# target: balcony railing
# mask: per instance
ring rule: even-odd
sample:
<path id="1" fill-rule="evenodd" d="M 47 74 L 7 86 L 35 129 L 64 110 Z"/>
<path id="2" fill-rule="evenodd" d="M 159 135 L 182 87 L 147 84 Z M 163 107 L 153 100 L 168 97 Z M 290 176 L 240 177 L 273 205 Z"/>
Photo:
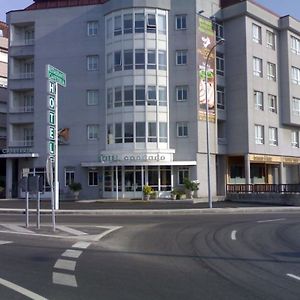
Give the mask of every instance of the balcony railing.
<path id="1" fill-rule="evenodd" d="M 300 193 L 300 184 L 228 184 L 227 187 L 227 194 L 236 194 L 241 193 L 239 194 L 252 193 L 288 193 L 286 194 L 293 193 Z"/>
<path id="2" fill-rule="evenodd" d="M 34 106 L 17 106 L 15 107 L 11 107 L 9 111 L 11 113 L 30 113 L 34 111 Z"/>
<path id="3" fill-rule="evenodd" d="M 18 73 L 11 76 L 10 79 L 33 79 L 34 77 L 34 73 L 32 72 L 27 72 L 23 73 Z"/>
<path id="4" fill-rule="evenodd" d="M 9 142 L 9 147 L 32 147 L 33 145 L 33 140 L 13 140 Z"/>

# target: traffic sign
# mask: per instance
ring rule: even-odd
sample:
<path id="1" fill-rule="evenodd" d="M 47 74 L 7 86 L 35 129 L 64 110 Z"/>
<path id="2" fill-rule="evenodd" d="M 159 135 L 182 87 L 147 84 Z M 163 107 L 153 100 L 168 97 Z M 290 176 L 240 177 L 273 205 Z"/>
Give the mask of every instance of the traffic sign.
<path id="1" fill-rule="evenodd" d="M 46 75 L 49 80 L 51 80 L 55 82 L 64 87 L 66 87 L 66 74 L 58 69 L 48 64 L 46 70 Z"/>

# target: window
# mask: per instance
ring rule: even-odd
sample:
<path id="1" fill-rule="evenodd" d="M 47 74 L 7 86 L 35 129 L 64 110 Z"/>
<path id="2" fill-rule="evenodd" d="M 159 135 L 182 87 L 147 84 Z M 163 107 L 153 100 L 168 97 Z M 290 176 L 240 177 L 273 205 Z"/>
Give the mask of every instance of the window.
<path id="1" fill-rule="evenodd" d="M 159 105 L 162 106 L 167 106 L 167 88 L 164 86 L 159 86 Z"/>
<path id="2" fill-rule="evenodd" d="M 178 183 L 179 185 L 183 185 L 184 183 L 184 179 L 189 179 L 189 168 L 187 167 L 180 167 L 178 170 Z"/>
<path id="3" fill-rule="evenodd" d="M 123 132 L 122 123 L 116 123 L 115 126 L 115 143 L 123 143 Z"/>
<path id="4" fill-rule="evenodd" d="M 299 85 L 300 85 L 300 69 L 296 68 L 297 67 L 292 67 L 292 83 Z"/>
<path id="5" fill-rule="evenodd" d="M 274 95 L 269 94 L 268 97 L 269 107 L 269 111 L 273 113 L 277 113 L 277 97 Z"/>
<path id="6" fill-rule="evenodd" d="M 259 110 L 263 111 L 264 109 L 263 93 L 259 91 L 254 91 L 254 99 L 255 109 L 258 110 Z"/>
<path id="7" fill-rule="evenodd" d="M 225 91 L 224 87 L 220 86 L 217 86 L 217 108 L 220 109 L 225 109 Z"/>
<path id="8" fill-rule="evenodd" d="M 113 89 L 111 88 L 110 87 L 107 91 L 107 108 L 109 109 L 113 107 Z"/>
<path id="9" fill-rule="evenodd" d="M 96 36 L 98 33 L 98 21 L 89 21 L 87 24 L 87 35 L 90 36 Z"/>
<path id="10" fill-rule="evenodd" d="M 188 135 L 188 126 L 187 122 L 179 122 L 175 125 L 177 125 L 177 137 L 187 137 Z"/>
<path id="11" fill-rule="evenodd" d="M 176 15 L 175 18 L 175 26 L 176 30 L 185 30 L 186 28 L 186 15 Z"/>
<path id="12" fill-rule="evenodd" d="M 125 86 L 124 89 L 124 106 L 133 106 L 133 86 Z"/>
<path id="13" fill-rule="evenodd" d="M 87 128 L 88 140 L 97 140 L 98 138 L 98 134 L 99 130 L 98 125 L 87 125 Z"/>
<path id="14" fill-rule="evenodd" d="M 272 32 L 268 30 L 266 32 L 267 47 L 272 49 L 275 50 L 275 34 Z"/>
<path id="15" fill-rule="evenodd" d="M 136 104 L 138 106 L 145 105 L 145 86 L 136 86 L 135 90 Z"/>
<path id="16" fill-rule="evenodd" d="M 23 129 L 23 134 L 24 142 L 24 146 L 33 146 L 34 135 L 34 131 L 32 127 L 26 127 L 24 128 Z"/>
<path id="17" fill-rule="evenodd" d="M 132 14 L 124 14 L 123 19 L 123 30 L 124 34 L 129 34 L 133 32 L 133 19 Z"/>
<path id="18" fill-rule="evenodd" d="M 35 37 L 35 33 L 34 28 L 27 28 L 24 33 L 25 37 L 24 36 L 25 44 L 26 45 L 30 45 L 34 44 Z"/>
<path id="19" fill-rule="evenodd" d="M 113 55 L 114 54 L 110 53 L 108 54 L 107 55 L 107 73 L 112 73 L 113 69 Z"/>
<path id="20" fill-rule="evenodd" d="M 272 63 L 268 62 L 267 65 L 267 79 L 269 80 L 276 81 L 276 65 Z"/>
<path id="21" fill-rule="evenodd" d="M 98 171 L 94 170 L 89 170 L 88 173 L 88 186 L 98 186 Z"/>
<path id="22" fill-rule="evenodd" d="M 218 144 L 226 144 L 226 122 L 222 120 L 218 120 L 217 123 L 217 132 Z"/>
<path id="23" fill-rule="evenodd" d="M 224 28 L 223 24 L 217 23 L 215 23 L 215 29 L 217 40 L 224 38 Z"/>
<path id="24" fill-rule="evenodd" d="M 256 76 L 261 77 L 263 76 L 262 69 L 262 59 L 255 57 L 253 57 L 253 74 Z"/>
<path id="25" fill-rule="evenodd" d="M 158 15 L 158 33 L 161 34 L 166 34 L 166 16 L 164 15 Z"/>
<path id="26" fill-rule="evenodd" d="M 148 96 L 147 100 L 148 105 L 157 105 L 156 87 L 157 86 L 148 86 L 148 94 L 147 92 Z"/>
<path id="27" fill-rule="evenodd" d="M 124 127 L 125 143 L 133 143 L 134 138 L 133 129 L 133 123 L 126 123 L 125 122 Z"/>
<path id="28" fill-rule="evenodd" d="M 225 65 L 224 60 L 224 54 L 223 54 L 219 52 L 217 52 L 216 55 L 216 70 L 218 75 L 220 75 L 224 76 Z"/>
<path id="29" fill-rule="evenodd" d="M 74 168 L 68 167 L 66 167 L 64 171 L 65 175 L 65 186 L 69 186 L 70 184 L 74 183 L 75 179 L 75 172 Z"/>
<path id="30" fill-rule="evenodd" d="M 179 50 L 177 51 L 176 52 L 176 64 L 179 65 L 186 65 L 187 63 L 187 50 Z"/>
<path id="31" fill-rule="evenodd" d="M 114 90 L 115 94 L 114 97 L 115 95 L 114 102 L 114 107 L 122 107 L 122 88 L 120 87 L 116 87 Z"/>
<path id="32" fill-rule="evenodd" d="M 112 144 L 114 143 L 113 132 L 113 126 L 112 124 L 108 124 L 107 127 L 107 144 Z"/>
<path id="33" fill-rule="evenodd" d="M 156 69 L 156 51 L 154 50 L 148 50 L 147 53 L 147 69 Z"/>
<path id="34" fill-rule="evenodd" d="M 107 19 L 106 24 L 106 35 L 107 39 L 111 39 L 112 38 L 113 26 L 112 18 L 108 18 L 110 19 Z"/>
<path id="35" fill-rule="evenodd" d="M 292 102 L 292 111 L 293 115 L 298 116 L 300 116 L 300 99 L 295 97 L 293 97 Z"/>
<path id="36" fill-rule="evenodd" d="M 274 127 L 269 127 L 269 145 L 276 146 L 278 145 L 278 129 Z"/>
<path id="37" fill-rule="evenodd" d="M 122 27 L 121 16 L 115 16 L 114 19 L 114 36 L 117 36 L 122 34 Z"/>
<path id="38" fill-rule="evenodd" d="M 145 69 L 145 50 L 143 49 L 137 49 L 135 52 L 135 69 Z"/>
<path id="39" fill-rule="evenodd" d="M 158 60 L 159 66 L 159 70 L 166 70 L 167 68 L 166 55 L 166 51 L 159 51 L 158 54 Z"/>
<path id="40" fill-rule="evenodd" d="M 146 137 L 145 130 L 145 123 L 143 122 L 136 122 L 136 140 L 137 144 L 139 142 L 145 142 L 145 135 Z"/>
<path id="41" fill-rule="evenodd" d="M 132 70 L 133 68 L 133 51 L 131 50 L 125 50 L 124 53 L 124 70 Z"/>
<path id="42" fill-rule="evenodd" d="M 97 105 L 99 100 L 99 91 L 97 90 L 87 90 L 87 105 Z"/>
<path id="43" fill-rule="evenodd" d="M 291 144 L 293 148 L 299 148 L 299 132 L 295 130 L 294 130 L 292 131 L 291 132 Z"/>
<path id="44" fill-rule="evenodd" d="M 291 36 L 291 49 L 292 53 L 294 53 L 298 55 L 300 55 L 300 39 L 297 38 L 293 36 Z"/>
<path id="45" fill-rule="evenodd" d="M 155 14 L 148 14 L 147 17 L 147 32 L 150 33 L 155 33 L 156 31 L 156 19 Z"/>
<path id="46" fill-rule="evenodd" d="M 157 130 L 156 123 L 154 122 L 149 122 L 148 125 L 148 142 L 157 142 Z"/>
<path id="47" fill-rule="evenodd" d="M 264 144 L 264 126 L 260 125 L 255 125 L 255 143 L 258 144 Z"/>
<path id="48" fill-rule="evenodd" d="M 121 71 L 122 69 L 122 56 L 121 51 L 117 51 L 115 52 L 114 53 L 114 71 Z"/>
<path id="49" fill-rule="evenodd" d="M 94 71 L 98 70 L 99 60 L 99 56 L 97 55 L 89 55 L 91 56 L 87 56 L 87 70 L 90 71 Z"/>
<path id="50" fill-rule="evenodd" d="M 144 31 L 144 25 L 145 27 L 144 20 L 144 14 L 142 13 L 136 13 L 135 16 L 135 32 L 138 33 L 143 33 Z"/>
<path id="51" fill-rule="evenodd" d="M 165 122 L 159 122 L 159 142 L 163 143 L 167 143 L 167 123 Z"/>
<path id="52" fill-rule="evenodd" d="M 252 24 L 252 40 L 256 43 L 260 43 L 261 45 L 261 27 L 255 24 Z"/>
<path id="53" fill-rule="evenodd" d="M 177 86 L 176 89 L 176 101 L 183 102 L 183 101 L 187 101 L 188 97 L 188 87 L 186 86 Z"/>

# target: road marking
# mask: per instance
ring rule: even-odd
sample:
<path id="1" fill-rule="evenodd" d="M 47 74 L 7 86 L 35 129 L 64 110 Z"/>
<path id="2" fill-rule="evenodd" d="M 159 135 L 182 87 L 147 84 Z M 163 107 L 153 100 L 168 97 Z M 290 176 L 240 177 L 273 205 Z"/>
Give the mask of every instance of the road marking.
<path id="1" fill-rule="evenodd" d="M 53 276 L 52 280 L 54 284 L 64 285 L 73 287 L 77 287 L 77 283 L 76 278 L 74 275 L 66 274 L 61 273 L 53 272 Z"/>
<path id="2" fill-rule="evenodd" d="M 77 236 L 87 235 L 87 233 L 80 231 L 66 226 L 60 225 L 55 227 L 60 230 L 71 234 Z"/>
<path id="3" fill-rule="evenodd" d="M 19 233 L 28 233 L 33 234 L 34 232 L 18 225 L 12 224 L 0 224 L 4 227 L 10 230 L 12 230 Z"/>
<path id="4" fill-rule="evenodd" d="M 69 249 L 65 251 L 62 255 L 64 257 L 74 258 L 78 258 L 82 253 L 84 251 L 76 250 L 71 250 Z"/>
<path id="5" fill-rule="evenodd" d="M 96 226 L 100 228 L 104 228 L 109 229 L 104 232 L 98 235 L 96 235 L 93 239 L 94 241 L 98 241 L 104 237 L 105 236 L 113 232 L 114 231 L 118 230 L 122 228 L 122 226 Z"/>
<path id="6" fill-rule="evenodd" d="M 67 270 L 74 271 L 76 266 L 76 261 L 62 259 L 58 259 L 55 264 L 54 267 L 54 268 Z"/>
<path id="7" fill-rule="evenodd" d="M 72 244 L 72 248 L 74 248 L 85 249 L 89 247 L 91 243 L 89 242 L 82 241 L 78 242 L 73 245 Z"/>
<path id="8" fill-rule="evenodd" d="M 24 295 L 29 298 L 35 300 L 47 300 L 47 299 L 39 295 L 24 288 L 15 284 L 4 279 L 0 278 L 0 284 L 17 292 Z"/>
<path id="9" fill-rule="evenodd" d="M 276 219 L 266 220 L 262 220 L 256 222 L 258 223 L 262 223 L 273 222 L 287 220 L 285 218 L 279 218 L 281 219 Z"/>
<path id="10" fill-rule="evenodd" d="M 234 229 L 231 233 L 231 238 L 232 240 L 236 240 L 236 235 L 237 231 L 235 230 Z"/>
<path id="11" fill-rule="evenodd" d="M 286 274 L 287 276 L 300 281 L 300 277 L 297 276 L 292 274 Z"/>
<path id="12" fill-rule="evenodd" d="M 13 243 L 12 241 L 0 241 L 0 245 L 3 245 Z"/>

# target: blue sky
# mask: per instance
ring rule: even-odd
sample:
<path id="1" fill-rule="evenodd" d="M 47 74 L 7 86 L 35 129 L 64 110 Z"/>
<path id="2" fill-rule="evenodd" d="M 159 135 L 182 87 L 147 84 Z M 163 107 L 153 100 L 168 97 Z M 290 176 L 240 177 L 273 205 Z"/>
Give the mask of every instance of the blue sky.
<path id="1" fill-rule="evenodd" d="M 275 12 L 281 16 L 289 14 L 300 20 L 300 1 L 298 0 L 255 0 L 259 3 L 267 7 Z M 33 0 L 0 0 L 1 1 L 0 8 L 0 20 L 5 21 L 6 19 L 5 12 L 12 10 L 21 9 L 22 9 L 29 5 L 33 3 Z"/>

